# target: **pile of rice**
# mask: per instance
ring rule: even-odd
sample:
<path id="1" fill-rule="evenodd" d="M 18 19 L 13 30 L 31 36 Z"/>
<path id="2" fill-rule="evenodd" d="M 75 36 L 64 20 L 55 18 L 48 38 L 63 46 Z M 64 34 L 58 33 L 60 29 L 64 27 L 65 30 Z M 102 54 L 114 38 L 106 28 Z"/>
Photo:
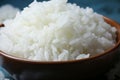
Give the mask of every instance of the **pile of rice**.
<path id="1" fill-rule="evenodd" d="M 58 61 L 73 60 L 78 59 L 87 58 L 93 55 L 102 53 L 103 52 L 107 49 L 108 49 L 114 46 L 116 42 L 116 29 L 105 22 L 102 16 L 96 13 L 90 8 L 81 8 L 81 7 L 71 3 L 67 3 L 67 0 L 53 0 L 47 1 L 39 2 L 35 1 L 31 3 L 28 7 L 24 8 L 24 10 L 17 14 L 15 18 L 11 20 L 4 21 L 5 27 L 1 28 L 0 31 L 0 50 L 1 50 L 7 53 L 15 56 L 32 60 L 47 61 Z"/>
<path id="2" fill-rule="evenodd" d="M 6 19 L 10 19 L 14 18 L 17 12 L 20 11 L 18 8 L 16 8 L 9 4 L 6 4 L 0 7 L 0 23 L 3 23 Z"/>

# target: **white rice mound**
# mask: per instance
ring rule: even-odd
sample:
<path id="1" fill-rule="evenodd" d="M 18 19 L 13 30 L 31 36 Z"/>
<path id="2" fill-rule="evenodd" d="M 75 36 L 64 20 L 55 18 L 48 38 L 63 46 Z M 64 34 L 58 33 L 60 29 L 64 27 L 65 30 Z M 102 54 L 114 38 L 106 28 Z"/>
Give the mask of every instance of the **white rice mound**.
<path id="1" fill-rule="evenodd" d="M 4 21 L 5 27 L 0 28 L 0 50 L 1 50 L 9 54 L 22 58 L 31 59 L 29 60 L 49 61 L 60 61 L 73 60 L 87 58 L 93 55 L 98 54 L 99 54 L 110 48 L 114 46 L 116 42 L 116 29 L 108 24 L 104 21 L 103 16 L 96 13 L 90 8 L 81 8 L 81 7 L 71 3 L 67 3 L 67 0 L 53 0 L 47 1 L 39 2 L 35 1 L 31 3 L 28 7 L 24 8 L 24 10 L 17 14 L 15 18 L 11 20 Z"/>
<path id="2" fill-rule="evenodd" d="M 17 12 L 20 11 L 19 9 L 9 4 L 6 4 L 0 7 L 0 23 L 3 23 L 5 20 L 14 18 L 15 17 Z"/>

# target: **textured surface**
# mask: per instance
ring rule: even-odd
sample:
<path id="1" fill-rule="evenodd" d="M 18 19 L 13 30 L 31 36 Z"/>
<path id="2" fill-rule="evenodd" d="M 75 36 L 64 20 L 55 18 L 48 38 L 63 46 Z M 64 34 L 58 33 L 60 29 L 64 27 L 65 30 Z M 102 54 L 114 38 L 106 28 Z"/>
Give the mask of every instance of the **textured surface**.
<path id="1" fill-rule="evenodd" d="M 87 6 L 91 7 L 97 12 L 114 20 L 120 23 L 120 0 L 69 0 L 69 2 L 76 3 L 82 7 L 86 7 Z M 96 79 L 97 80 L 120 80 L 120 68 L 119 70 L 120 64 L 120 60 L 119 60 L 115 67 L 110 71 L 106 74 Z M 0 6 L 6 4 L 12 4 L 12 5 L 21 9 L 26 6 L 34 0 L 0 0 Z M 5 75 L 6 78 L 10 78 L 12 76 L 8 74 L 5 70 L 0 67 L 0 71 L 2 71 Z M 22 75 L 22 80 L 25 76 Z M 43 0 L 39 0 L 37 1 L 41 1 Z M 12 80 L 12 79 L 13 78 L 9 79 Z"/>

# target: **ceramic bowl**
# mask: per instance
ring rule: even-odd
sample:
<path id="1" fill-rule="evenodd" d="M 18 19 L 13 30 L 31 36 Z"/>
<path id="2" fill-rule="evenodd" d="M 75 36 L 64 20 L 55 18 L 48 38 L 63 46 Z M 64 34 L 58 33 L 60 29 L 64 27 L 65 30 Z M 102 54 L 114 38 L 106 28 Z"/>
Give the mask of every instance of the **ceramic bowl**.
<path id="1" fill-rule="evenodd" d="M 120 25 L 114 21 L 108 18 L 104 17 L 104 20 L 109 24 L 113 26 L 117 29 L 117 35 L 116 42 L 115 46 L 107 50 L 103 53 L 95 55 L 89 58 L 77 60 L 68 61 L 64 61 L 48 62 L 33 61 L 25 59 L 15 57 L 5 53 L 6 52 L 0 51 L 0 55 L 2 59 L 1 65 L 11 74 L 13 75 L 13 74 L 17 76 L 19 75 L 22 75 L 18 77 L 17 78 L 18 80 L 22 80 L 22 79 L 21 76 L 28 76 L 25 80 L 52 80 L 50 79 L 56 80 L 73 79 L 73 80 L 78 79 L 84 80 L 93 78 L 101 75 L 108 71 L 114 64 L 117 61 L 119 53 L 120 39 Z M 0 26 L 3 27 L 4 25 Z"/>

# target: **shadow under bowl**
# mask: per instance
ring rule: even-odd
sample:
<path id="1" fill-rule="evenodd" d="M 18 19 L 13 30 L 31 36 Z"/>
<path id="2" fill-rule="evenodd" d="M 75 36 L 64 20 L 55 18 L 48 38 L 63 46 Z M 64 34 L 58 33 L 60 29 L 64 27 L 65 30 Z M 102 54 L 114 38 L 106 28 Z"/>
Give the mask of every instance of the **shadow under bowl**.
<path id="1" fill-rule="evenodd" d="M 28 76 L 25 80 L 47 80 L 54 79 L 58 80 L 63 79 L 61 80 L 68 79 L 74 80 L 76 79 L 80 79 L 84 80 L 93 78 L 101 75 L 108 71 L 114 64 L 117 61 L 119 53 L 120 39 L 120 25 L 114 21 L 108 18 L 104 17 L 104 20 L 109 24 L 113 26 L 117 29 L 117 38 L 116 40 L 117 42 L 113 48 L 107 50 L 103 53 L 95 55 L 89 58 L 77 60 L 68 61 L 64 61 L 48 62 L 33 61 L 16 57 L 10 55 L 5 53 L 2 51 L 0 51 L 0 55 L 2 59 L 1 65 L 11 74 L 13 75 L 14 74 L 16 75 L 18 80 L 24 80 L 20 77 L 22 76 L 23 77 Z"/>

